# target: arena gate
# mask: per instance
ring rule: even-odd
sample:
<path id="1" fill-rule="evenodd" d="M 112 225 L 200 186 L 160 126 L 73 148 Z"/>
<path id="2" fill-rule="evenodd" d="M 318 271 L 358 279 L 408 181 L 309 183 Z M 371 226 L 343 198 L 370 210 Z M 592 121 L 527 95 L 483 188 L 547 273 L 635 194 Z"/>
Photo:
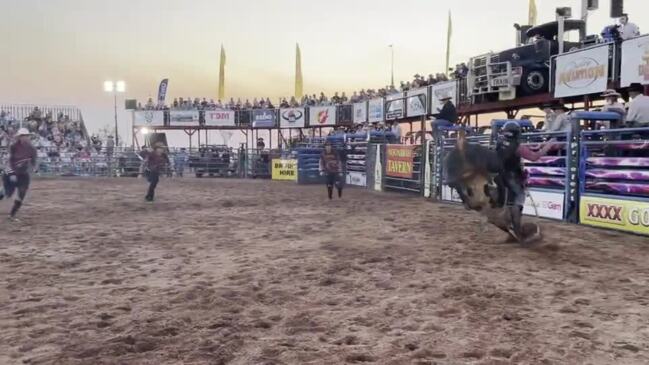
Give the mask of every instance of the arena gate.
<path id="1" fill-rule="evenodd" d="M 580 203 L 579 222 L 588 225 L 640 234 L 649 235 L 649 128 L 636 128 L 632 129 L 613 129 L 581 131 L 581 157 L 579 173 L 580 187 Z"/>
<path id="2" fill-rule="evenodd" d="M 577 193 L 578 178 L 577 173 L 578 151 L 575 137 L 571 132 L 563 133 L 535 132 L 522 134 L 522 143 L 534 146 L 553 138 L 557 139 L 557 144 L 551 156 L 546 156 L 535 162 L 524 161 L 524 167 L 528 175 L 528 195 L 524 208 L 524 214 L 560 220 L 575 220 L 578 206 Z M 461 203 L 456 191 L 446 184 L 446 173 L 443 162 L 447 154 L 455 147 L 456 139 L 455 134 L 459 128 L 455 127 L 443 130 L 437 139 L 437 143 L 429 140 L 426 150 L 429 156 L 428 170 L 424 192 L 426 197 L 446 202 Z M 497 141 L 498 131 L 508 120 L 494 120 L 491 124 L 491 133 L 467 136 L 468 143 L 475 143 L 494 148 Z M 530 121 L 517 121 L 524 129 L 533 129 Z"/>

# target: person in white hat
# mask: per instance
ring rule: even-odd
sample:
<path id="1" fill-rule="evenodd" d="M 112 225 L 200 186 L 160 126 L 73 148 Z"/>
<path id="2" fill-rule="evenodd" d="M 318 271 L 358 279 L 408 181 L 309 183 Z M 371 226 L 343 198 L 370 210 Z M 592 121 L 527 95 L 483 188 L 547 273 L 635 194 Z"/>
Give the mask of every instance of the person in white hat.
<path id="1" fill-rule="evenodd" d="M 624 104 L 620 103 L 619 100 L 621 94 L 612 89 L 609 89 L 604 92 L 602 96 L 605 98 L 605 105 L 600 109 L 604 112 L 612 112 L 620 114 L 623 121 L 626 111 Z M 615 125 L 611 126 L 610 121 L 602 121 L 598 123 L 608 129 L 612 127 L 617 128 L 621 126 Z"/>
<path id="2" fill-rule="evenodd" d="M 22 205 L 27 193 L 30 183 L 30 169 L 36 167 L 37 150 L 31 145 L 31 133 L 25 128 L 20 128 L 16 134 L 16 140 L 10 147 L 9 169 L 3 177 L 4 189 L 4 194 L 0 194 L 0 198 L 4 198 L 5 193 L 8 199 L 17 191 L 18 193 L 14 201 L 14 203 L 9 215 L 9 220 L 16 220 L 15 216 Z"/>

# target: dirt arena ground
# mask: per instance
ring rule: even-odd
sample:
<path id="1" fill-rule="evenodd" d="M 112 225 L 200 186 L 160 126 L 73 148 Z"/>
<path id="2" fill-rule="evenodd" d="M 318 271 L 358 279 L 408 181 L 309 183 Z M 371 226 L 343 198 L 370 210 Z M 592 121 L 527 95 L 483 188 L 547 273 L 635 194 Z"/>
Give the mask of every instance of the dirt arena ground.
<path id="1" fill-rule="evenodd" d="M 141 180 L 35 180 L 19 224 L 0 223 L 0 364 L 343 364 L 347 363 L 410 364 L 649 364 L 649 239 L 545 221 L 546 242 L 529 249 L 504 242 L 504 236 L 492 228 L 481 231 L 479 217 L 458 207 L 431 203 L 417 197 L 349 189 L 342 201 L 327 202 L 322 187 L 263 181 L 205 180 L 162 180 L 155 204 L 143 202 L 145 183 Z M 9 210 L 9 202 L 0 202 L 1 211 Z"/>

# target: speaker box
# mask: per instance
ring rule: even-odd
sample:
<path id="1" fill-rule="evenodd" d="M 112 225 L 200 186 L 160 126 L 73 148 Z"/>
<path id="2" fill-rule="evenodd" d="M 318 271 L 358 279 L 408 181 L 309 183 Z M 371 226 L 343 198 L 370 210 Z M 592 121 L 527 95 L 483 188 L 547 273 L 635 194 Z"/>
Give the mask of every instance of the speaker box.
<path id="1" fill-rule="evenodd" d="M 164 146 L 168 146 L 167 142 L 166 133 L 150 133 L 147 137 L 147 143 L 149 146 L 153 146 L 155 144 L 161 142 Z"/>
<path id="2" fill-rule="evenodd" d="M 591 11 L 596 10 L 599 8 L 599 0 L 588 0 L 587 3 L 587 9 Z"/>
<path id="3" fill-rule="evenodd" d="M 624 12 L 624 9 L 623 0 L 611 0 L 611 18 L 618 18 L 622 16 Z"/>
<path id="4" fill-rule="evenodd" d="M 125 102 L 125 109 L 128 110 L 135 110 L 137 107 L 137 100 L 135 99 L 126 99 Z"/>

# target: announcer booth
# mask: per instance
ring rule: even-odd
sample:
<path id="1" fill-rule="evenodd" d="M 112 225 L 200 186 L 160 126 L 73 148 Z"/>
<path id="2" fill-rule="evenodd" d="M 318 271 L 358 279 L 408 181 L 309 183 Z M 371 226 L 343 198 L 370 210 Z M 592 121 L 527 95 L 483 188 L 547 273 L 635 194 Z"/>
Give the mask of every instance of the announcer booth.
<path id="1" fill-rule="evenodd" d="M 627 128 L 623 129 L 610 129 L 581 131 L 580 188 L 580 200 L 579 221 L 583 224 L 645 235 L 649 235 L 649 128 Z"/>

